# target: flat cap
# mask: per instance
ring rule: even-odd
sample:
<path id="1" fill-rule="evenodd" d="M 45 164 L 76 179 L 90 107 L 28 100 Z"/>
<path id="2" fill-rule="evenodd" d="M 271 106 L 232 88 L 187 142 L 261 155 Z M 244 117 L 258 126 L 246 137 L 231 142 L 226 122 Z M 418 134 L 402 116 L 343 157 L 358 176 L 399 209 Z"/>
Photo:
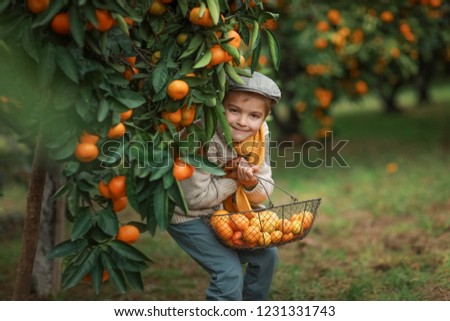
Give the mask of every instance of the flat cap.
<path id="1" fill-rule="evenodd" d="M 239 84 L 230 80 L 229 90 L 238 91 L 242 91 L 258 93 L 271 99 L 276 103 L 280 100 L 281 96 L 281 92 L 278 86 L 273 80 L 266 76 L 258 72 L 254 72 L 251 77 L 247 77 L 241 76 L 245 83 L 246 84 Z"/>

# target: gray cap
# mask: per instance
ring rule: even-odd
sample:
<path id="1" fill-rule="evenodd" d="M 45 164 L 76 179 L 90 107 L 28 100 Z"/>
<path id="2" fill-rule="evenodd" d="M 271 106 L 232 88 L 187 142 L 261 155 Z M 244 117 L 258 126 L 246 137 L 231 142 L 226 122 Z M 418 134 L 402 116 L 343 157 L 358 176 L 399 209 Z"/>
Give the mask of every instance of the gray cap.
<path id="1" fill-rule="evenodd" d="M 241 76 L 245 83 L 246 84 L 239 84 L 234 82 L 230 80 L 229 90 L 238 91 L 242 91 L 258 93 L 271 99 L 276 103 L 278 102 L 281 97 L 281 92 L 278 86 L 273 80 L 266 76 L 258 72 L 254 72 L 250 78 L 248 77 Z"/>

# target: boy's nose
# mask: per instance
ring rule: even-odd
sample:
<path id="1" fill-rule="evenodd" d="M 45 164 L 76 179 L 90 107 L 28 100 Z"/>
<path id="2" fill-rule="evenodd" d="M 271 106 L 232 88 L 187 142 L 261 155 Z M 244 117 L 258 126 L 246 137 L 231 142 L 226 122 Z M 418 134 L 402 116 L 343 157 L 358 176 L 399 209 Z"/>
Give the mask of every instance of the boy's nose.
<path id="1" fill-rule="evenodd" d="M 245 126 L 246 124 L 246 117 L 243 115 L 241 115 L 237 120 L 237 124 L 241 126 Z"/>

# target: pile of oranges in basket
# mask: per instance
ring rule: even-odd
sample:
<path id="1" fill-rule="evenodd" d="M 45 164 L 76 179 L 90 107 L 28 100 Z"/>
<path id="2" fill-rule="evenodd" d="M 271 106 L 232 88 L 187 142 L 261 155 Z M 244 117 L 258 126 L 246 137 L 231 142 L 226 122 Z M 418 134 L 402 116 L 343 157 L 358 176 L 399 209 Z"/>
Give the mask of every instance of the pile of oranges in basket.
<path id="1" fill-rule="evenodd" d="M 272 246 L 278 246 L 296 240 L 303 239 L 311 228 L 314 220 L 314 213 L 308 210 L 301 210 L 296 213 L 279 215 L 274 210 L 264 209 L 264 210 L 244 212 L 242 213 L 230 213 L 225 210 L 219 210 L 213 213 L 209 219 L 209 223 L 212 228 L 221 241 L 230 247 L 235 248 L 247 249 L 254 248 L 262 248 Z"/>

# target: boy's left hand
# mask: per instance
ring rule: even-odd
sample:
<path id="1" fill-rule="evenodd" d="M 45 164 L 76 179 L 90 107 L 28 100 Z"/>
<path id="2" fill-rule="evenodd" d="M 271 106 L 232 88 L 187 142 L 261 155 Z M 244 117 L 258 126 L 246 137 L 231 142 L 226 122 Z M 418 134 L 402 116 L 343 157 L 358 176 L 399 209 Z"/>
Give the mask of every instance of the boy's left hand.
<path id="1" fill-rule="evenodd" d="M 254 174 L 258 174 L 260 170 L 258 166 L 250 164 L 243 158 L 242 158 L 238 165 L 237 170 L 237 179 L 239 183 L 245 187 L 245 188 L 250 189 L 254 188 L 258 183 L 258 181 Z"/>

